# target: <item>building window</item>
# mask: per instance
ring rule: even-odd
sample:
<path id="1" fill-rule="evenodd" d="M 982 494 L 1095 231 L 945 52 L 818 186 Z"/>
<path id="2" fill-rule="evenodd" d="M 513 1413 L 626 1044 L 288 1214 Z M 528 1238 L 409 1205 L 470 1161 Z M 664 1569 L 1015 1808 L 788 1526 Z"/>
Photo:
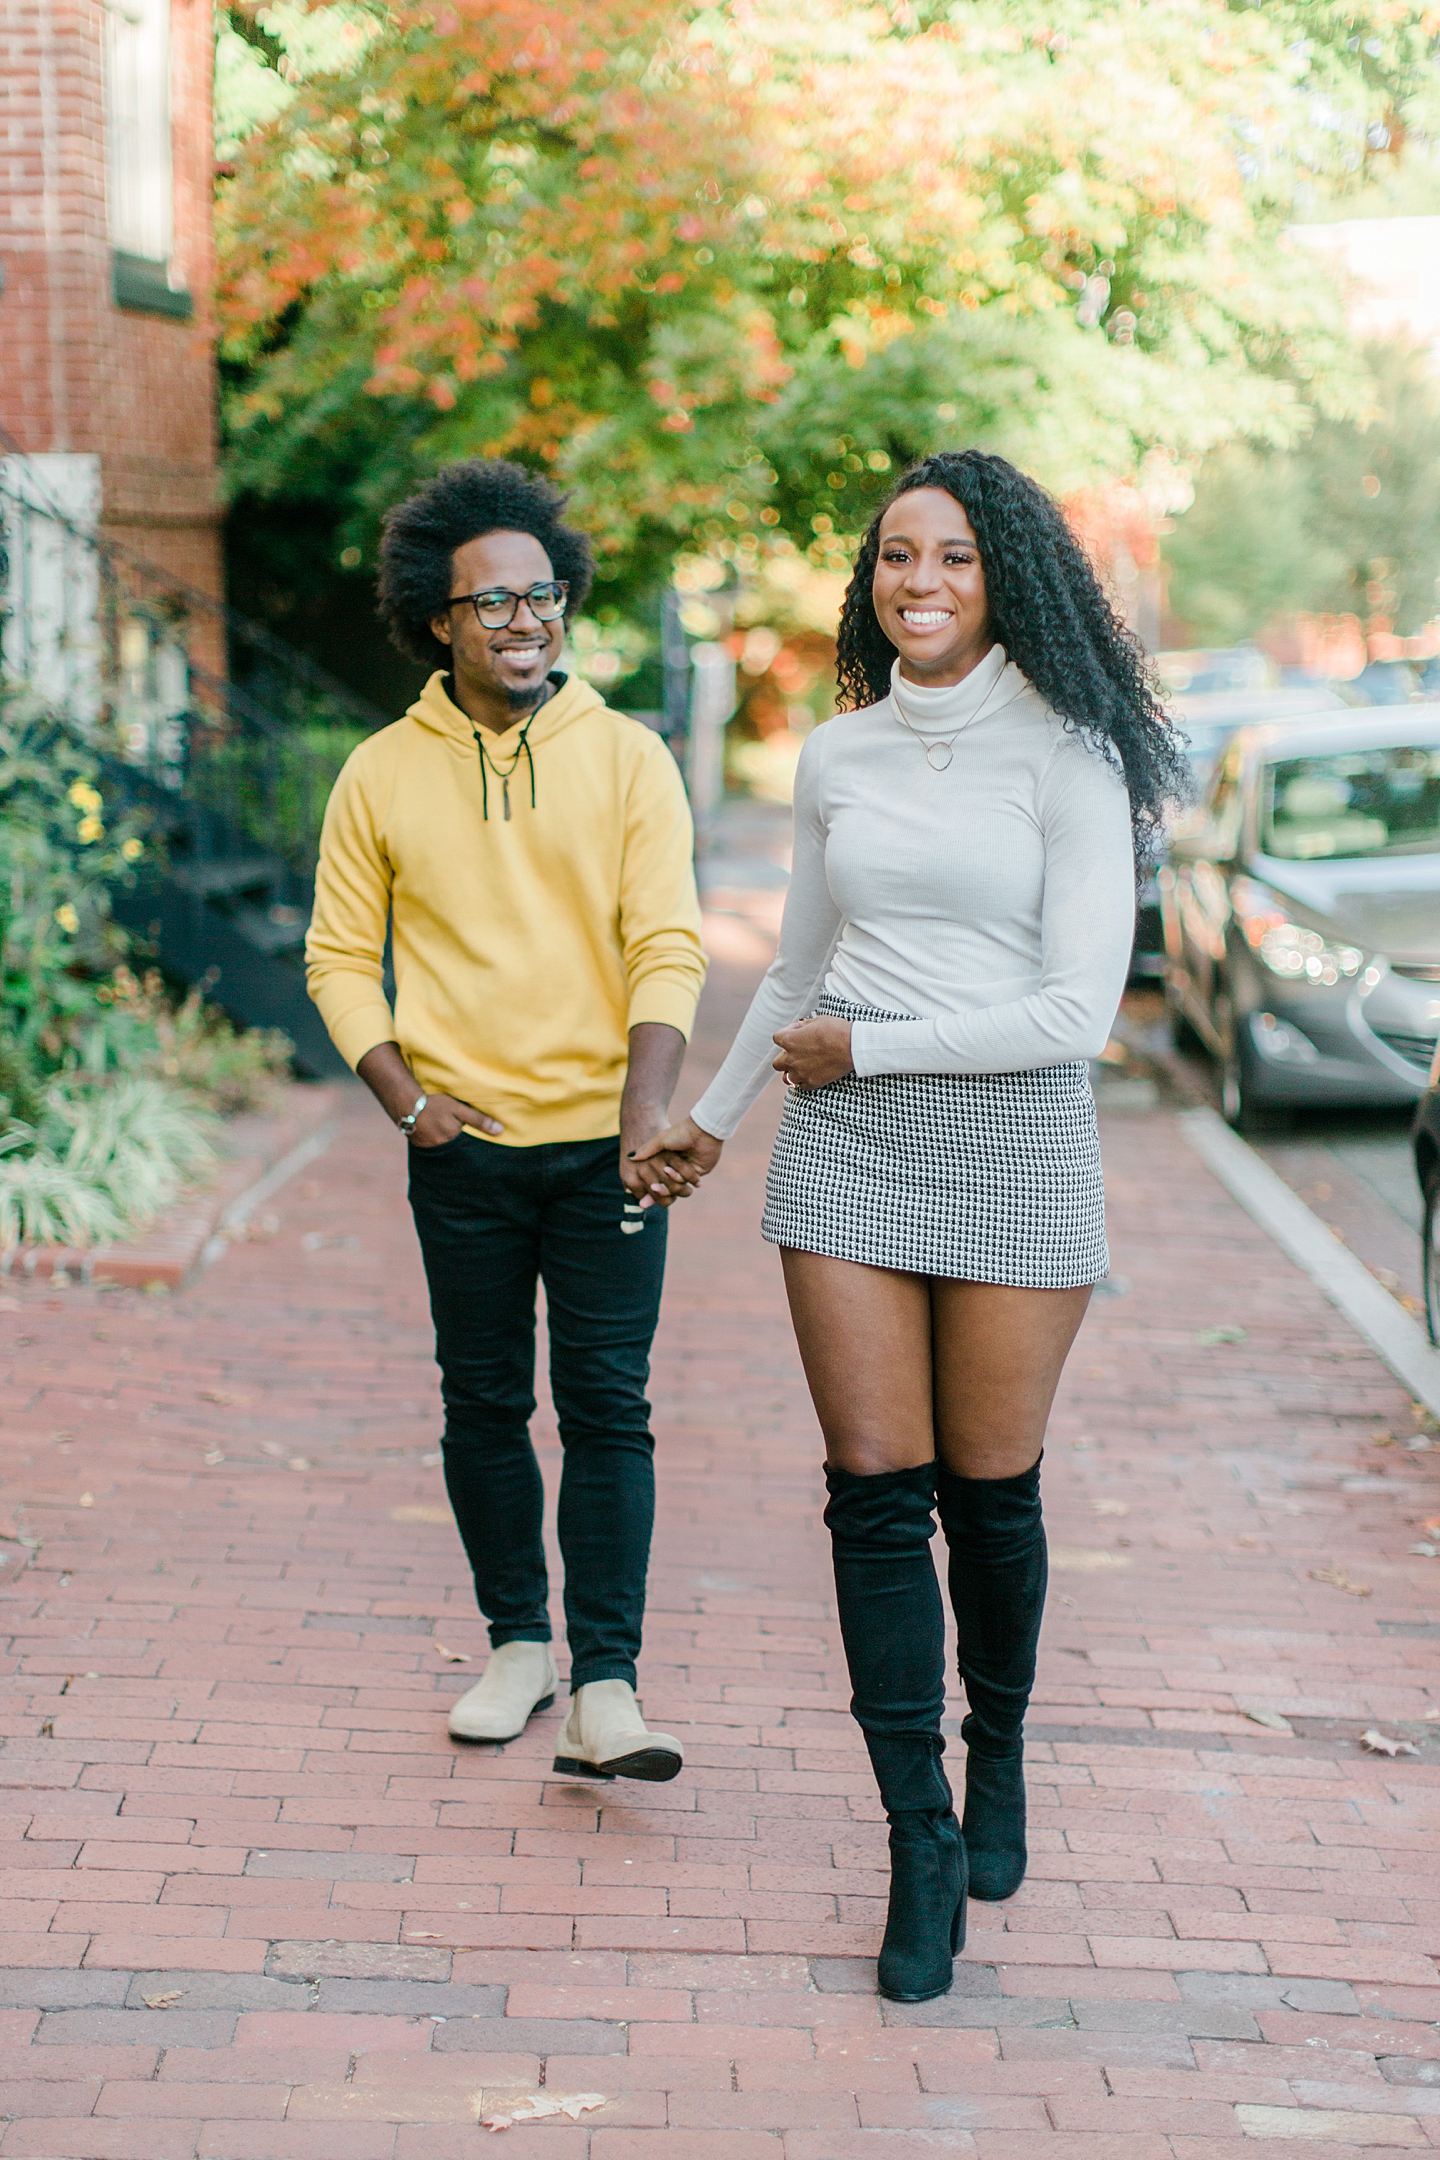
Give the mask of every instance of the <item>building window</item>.
<path id="1" fill-rule="evenodd" d="M 106 113 L 109 233 L 114 253 L 114 298 L 123 307 L 184 318 L 192 312 L 190 298 L 173 275 L 173 172 L 170 101 L 170 0 L 106 0 Z"/>

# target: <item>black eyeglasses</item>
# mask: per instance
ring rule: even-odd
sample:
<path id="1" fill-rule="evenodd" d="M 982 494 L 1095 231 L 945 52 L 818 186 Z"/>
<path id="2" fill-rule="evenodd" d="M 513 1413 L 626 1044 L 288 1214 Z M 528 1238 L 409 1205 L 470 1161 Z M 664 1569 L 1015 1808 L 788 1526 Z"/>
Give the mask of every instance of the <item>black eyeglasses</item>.
<path id="1" fill-rule="evenodd" d="M 497 587 L 454 597 L 447 602 L 447 608 L 469 602 L 481 626 L 489 629 L 507 627 L 512 623 L 522 602 L 528 603 L 532 615 L 541 622 L 553 621 L 564 614 L 568 595 L 568 583 L 563 581 L 536 583 L 524 593 Z"/>

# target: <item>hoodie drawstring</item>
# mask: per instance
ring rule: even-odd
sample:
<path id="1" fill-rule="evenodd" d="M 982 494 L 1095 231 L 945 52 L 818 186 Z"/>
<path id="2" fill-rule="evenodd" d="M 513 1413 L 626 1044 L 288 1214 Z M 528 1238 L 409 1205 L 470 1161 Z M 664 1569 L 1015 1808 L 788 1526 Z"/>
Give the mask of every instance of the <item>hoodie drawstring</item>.
<path id="1" fill-rule="evenodd" d="M 528 739 L 530 728 L 538 711 L 544 706 L 536 708 L 525 722 L 510 767 L 502 769 L 490 760 L 480 729 L 473 729 L 479 753 L 482 784 L 482 817 L 488 823 L 488 771 L 493 769 L 502 785 L 503 819 L 508 822 L 512 818 L 509 782 L 517 769 L 522 755 L 526 758 L 529 768 L 532 811 L 536 806 L 536 785 L 534 760 Z"/>

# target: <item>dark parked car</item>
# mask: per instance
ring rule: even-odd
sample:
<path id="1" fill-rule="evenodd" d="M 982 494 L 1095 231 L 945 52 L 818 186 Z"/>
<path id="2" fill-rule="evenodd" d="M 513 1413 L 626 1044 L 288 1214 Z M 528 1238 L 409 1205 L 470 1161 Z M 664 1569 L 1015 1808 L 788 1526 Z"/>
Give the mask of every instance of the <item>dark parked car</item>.
<path id="1" fill-rule="evenodd" d="M 1329 686 L 1273 688 L 1262 682 L 1241 690 L 1227 689 L 1175 695 L 1167 704 L 1188 737 L 1188 758 L 1197 789 L 1203 789 L 1225 745 L 1243 725 L 1308 717 L 1319 711 L 1346 710 L 1346 701 Z M 1158 882 L 1153 872 L 1143 880 L 1137 911 L 1136 934 L 1130 969 L 1131 981 L 1164 978 L 1165 948 Z M 1183 657 L 1228 659 L 1231 655 Z"/>
<path id="2" fill-rule="evenodd" d="M 1415 1161 L 1423 1199 L 1422 1234 L 1422 1273 L 1427 1323 L 1431 1341 L 1440 1347 L 1440 1049 L 1436 1056 L 1414 1128 Z"/>
<path id="3" fill-rule="evenodd" d="M 1159 875 L 1165 946 L 1165 992 L 1177 1038 L 1198 1038 L 1222 1067 L 1222 1108 L 1239 1128 L 1277 1121 L 1297 1105 L 1401 1105 L 1424 1094 L 1440 1030 L 1440 705 L 1361 710 L 1241 729 L 1218 763 L 1203 805 L 1176 833 Z"/>

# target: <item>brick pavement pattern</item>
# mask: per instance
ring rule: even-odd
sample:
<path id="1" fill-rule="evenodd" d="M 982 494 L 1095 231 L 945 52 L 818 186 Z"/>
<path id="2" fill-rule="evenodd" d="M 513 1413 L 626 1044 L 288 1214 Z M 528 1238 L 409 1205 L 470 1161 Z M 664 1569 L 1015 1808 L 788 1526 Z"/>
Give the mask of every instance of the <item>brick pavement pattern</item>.
<path id="1" fill-rule="evenodd" d="M 1095 1299 L 1056 1411 L 1046 1466 L 1054 1574 L 1028 1753 L 1034 1829 L 1031 1878 L 1007 1907 L 977 1908 L 952 1996 L 917 2008 L 881 2005 L 872 1988 L 884 1893 L 884 1828 L 847 1698 L 822 1527 L 818 1439 L 787 1326 L 776 1256 L 756 1235 L 768 1116 L 757 1112 L 705 1193 L 679 1213 L 654 1385 L 661 1490 L 642 1699 L 688 1749 L 675 1784 L 594 1787 L 548 1774 L 562 1701 L 505 1750 L 451 1744 L 442 1713 L 477 1670 L 485 1644 L 437 1467 L 438 1393 L 400 1149 L 357 1095 L 328 1154 L 276 1197 L 277 1234 L 237 1248 L 183 1295 L 5 1286 L 3 1535 L 42 1539 L 30 1568 L 0 1559 L 9 1680 L 0 1761 L 2 2160 L 437 2160 L 481 2150 L 478 2116 L 529 2095 L 604 2095 L 604 2106 L 506 2133 L 531 2160 L 1240 2160 L 1262 2141 L 1301 2137 L 1312 2160 L 1440 2146 L 1440 1725 L 1440 1563 L 1407 1554 L 1440 1501 L 1405 1393 L 1205 1172 L 1165 1113 L 1111 1119 L 1104 1132 L 1115 1266 L 1130 1292 Z M 722 1047 L 749 979 L 742 966 L 717 969 L 695 1064 Z M 1371 1722 L 1419 1749 L 1391 1761 L 1357 1744 Z M 537 1434 L 552 1494 L 559 1446 L 544 1408 Z"/>

